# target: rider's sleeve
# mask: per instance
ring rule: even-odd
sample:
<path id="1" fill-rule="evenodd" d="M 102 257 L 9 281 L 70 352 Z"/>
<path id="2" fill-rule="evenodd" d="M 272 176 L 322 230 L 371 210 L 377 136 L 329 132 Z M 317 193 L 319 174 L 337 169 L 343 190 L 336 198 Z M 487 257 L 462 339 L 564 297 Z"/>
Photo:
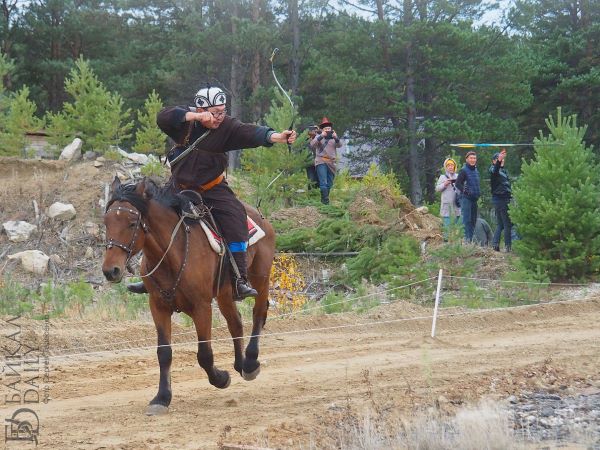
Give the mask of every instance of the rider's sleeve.
<path id="1" fill-rule="evenodd" d="M 161 110 L 157 115 L 157 124 L 161 130 L 171 137 L 177 140 L 175 136 L 181 133 L 184 129 L 186 124 L 185 117 L 186 113 L 190 110 L 179 106 L 167 107 Z"/>
<path id="2" fill-rule="evenodd" d="M 247 148 L 253 148 L 261 146 L 270 147 L 274 144 L 268 141 L 269 132 L 274 130 L 273 129 L 265 126 L 260 126 L 241 122 L 232 117 L 229 126 L 229 131 L 227 140 L 225 144 L 225 151 Z"/>

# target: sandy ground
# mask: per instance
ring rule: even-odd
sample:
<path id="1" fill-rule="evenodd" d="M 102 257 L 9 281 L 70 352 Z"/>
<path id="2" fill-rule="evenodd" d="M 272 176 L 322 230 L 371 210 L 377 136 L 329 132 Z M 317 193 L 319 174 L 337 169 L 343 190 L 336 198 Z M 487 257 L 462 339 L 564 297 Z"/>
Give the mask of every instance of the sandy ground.
<path id="1" fill-rule="evenodd" d="M 217 366 L 232 371 L 232 385 L 223 391 L 209 385 L 205 374 L 197 365 L 194 345 L 175 346 L 172 370 L 173 401 L 168 416 L 147 417 L 143 413 L 148 401 L 156 394 L 158 367 L 153 349 L 51 360 L 50 402 L 35 406 L 41 425 L 38 448 L 69 449 L 211 449 L 228 442 L 276 448 L 318 448 L 326 444 L 341 409 L 350 407 L 358 411 L 367 408 L 384 409 L 407 415 L 434 404 L 448 410 L 476 402 L 483 397 L 502 399 L 519 391 L 541 389 L 563 393 L 600 389 L 600 301 L 600 297 L 576 302 L 539 305 L 509 310 L 466 313 L 462 310 L 443 310 L 436 339 L 430 339 L 431 319 L 420 319 L 431 311 L 401 302 L 383 306 L 362 315 L 292 317 L 268 322 L 261 349 L 262 371 L 257 380 L 246 382 L 232 370 L 233 356 L 230 342 L 221 341 L 214 344 Z M 124 334 L 131 323 L 90 323 L 88 332 L 104 335 L 106 342 L 122 337 L 115 331 L 122 326 Z M 50 334 L 60 334 L 59 347 L 68 348 L 69 322 L 53 324 Z M 138 324 L 132 338 L 150 337 L 154 334 L 150 324 Z M 72 330 L 72 344 L 81 342 L 81 326 Z M 2 406 L 0 413 L 5 418 L 15 409 Z M 180 343 L 190 339 L 190 334 L 177 336 Z M 295 330 L 306 330 L 296 334 L 276 334 Z M 215 337 L 225 336 L 224 330 L 216 330 Z M 11 443 L 7 448 L 25 448 Z M 148 345 L 148 341 L 131 345 Z"/>

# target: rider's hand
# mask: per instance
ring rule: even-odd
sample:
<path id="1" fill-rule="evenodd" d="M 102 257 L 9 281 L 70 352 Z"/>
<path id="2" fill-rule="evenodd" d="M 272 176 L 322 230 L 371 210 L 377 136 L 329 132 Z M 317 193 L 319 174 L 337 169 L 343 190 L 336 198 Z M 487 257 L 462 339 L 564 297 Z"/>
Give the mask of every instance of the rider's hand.
<path id="1" fill-rule="evenodd" d="M 273 133 L 270 138 L 271 142 L 276 143 L 287 143 L 292 144 L 296 139 L 297 135 L 295 131 L 293 130 L 286 130 L 280 133 Z"/>
<path id="2" fill-rule="evenodd" d="M 196 120 L 202 124 L 205 128 L 213 129 L 218 128 L 219 124 L 219 123 L 210 112 L 204 111 L 205 112 L 195 113 L 197 114 L 197 118 Z"/>

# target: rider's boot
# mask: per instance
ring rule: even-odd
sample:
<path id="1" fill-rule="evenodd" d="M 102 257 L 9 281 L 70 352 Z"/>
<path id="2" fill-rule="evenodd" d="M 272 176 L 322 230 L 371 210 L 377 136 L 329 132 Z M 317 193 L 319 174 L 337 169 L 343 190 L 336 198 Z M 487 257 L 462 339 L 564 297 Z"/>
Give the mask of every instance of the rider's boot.
<path id="1" fill-rule="evenodd" d="M 240 275 L 238 278 L 234 274 L 233 293 L 233 297 L 235 301 L 240 301 L 247 297 L 257 297 L 258 293 L 250 284 L 247 278 L 247 252 L 232 252 L 231 254 L 237 266 Z"/>

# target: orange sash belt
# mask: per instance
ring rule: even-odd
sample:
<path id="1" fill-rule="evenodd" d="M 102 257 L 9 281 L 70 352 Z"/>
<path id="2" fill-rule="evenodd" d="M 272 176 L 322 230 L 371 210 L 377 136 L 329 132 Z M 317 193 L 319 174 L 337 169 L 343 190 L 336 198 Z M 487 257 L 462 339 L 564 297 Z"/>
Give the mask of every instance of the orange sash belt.
<path id="1" fill-rule="evenodd" d="M 224 179 L 224 175 L 222 174 L 216 178 L 205 184 L 198 186 L 194 186 L 182 184 L 179 184 L 179 188 L 183 190 L 183 189 L 196 190 L 200 192 L 208 191 L 217 185 L 221 183 Z"/>

